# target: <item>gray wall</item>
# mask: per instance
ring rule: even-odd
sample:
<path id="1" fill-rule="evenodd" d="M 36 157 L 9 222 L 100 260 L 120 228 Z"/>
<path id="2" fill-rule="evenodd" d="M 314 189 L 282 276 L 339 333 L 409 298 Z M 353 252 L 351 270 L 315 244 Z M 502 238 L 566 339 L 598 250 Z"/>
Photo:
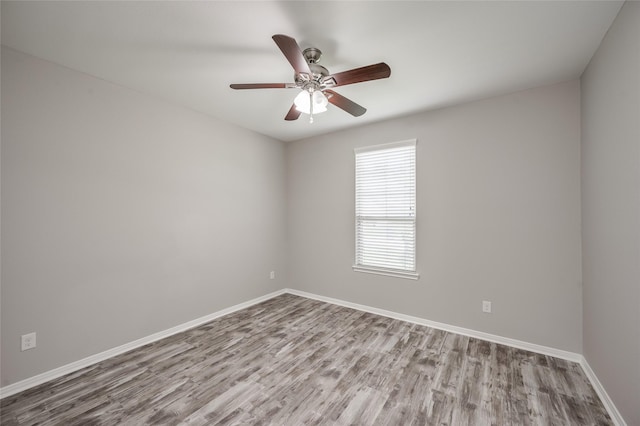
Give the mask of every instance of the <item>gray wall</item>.
<path id="1" fill-rule="evenodd" d="M 288 210 L 288 283 L 297 289 L 569 351 L 582 352 L 581 312 L 580 193 L 580 113 L 579 82 L 573 81 L 352 129 L 289 144 L 286 149 Z M 417 137 L 417 208 L 418 232 L 417 263 L 420 279 L 416 281 L 353 272 L 354 244 L 354 148 L 401 140 Z M 480 312 L 482 299 L 493 301 L 493 315 Z"/>
<path id="2" fill-rule="evenodd" d="M 583 324 L 584 355 L 629 425 L 640 425 L 640 2 L 626 2 L 582 77 L 582 180 L 584 313 Z"/>
<path id="3" fill-rule="evenodd" d="M 2 354 L 2 385 L 4 386 L 284 287 L 282 279 L 269 280 L 269 270 L 284 271 L 285 205 L 284 145 L 280 142 L 62 67 L 2 48 Z M 37 348 L 24 352 L 19 351 L 20 334 L 37 331 Z"/>

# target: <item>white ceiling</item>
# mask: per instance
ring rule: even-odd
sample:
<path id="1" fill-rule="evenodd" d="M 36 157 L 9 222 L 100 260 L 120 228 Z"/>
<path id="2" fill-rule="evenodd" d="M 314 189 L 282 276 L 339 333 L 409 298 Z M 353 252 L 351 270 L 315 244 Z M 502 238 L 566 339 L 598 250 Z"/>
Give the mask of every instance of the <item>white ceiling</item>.
<path id="1" fill-rule="evenodd" d="M 6 46 L 187 107 L 285 141 L 294 140 L 383 119 L 576 78 L 582 73 L 623 3 L 617 1 L 405 2 L 397 1 L 247 2 L 243 1 L 187 2 L 119 2 L 71 1 L 17 2 L 1 1 L 1 40 Z M 392 69 L 391 78 L 341 87 L 334 90 L 369 109 L 364 116 L 356 118 L 332 106 L 311 125 L 304 115 L 294 123 L 283 120 L 295 96 L 296 89 L 231 90 L 229 83 L 293 82 L 293 70 L 270 36 L 281 33 L 295 38 L 302 49 L 312 46 L 323 50 L 322 64 L 333 73 L 385 61 Z"/>

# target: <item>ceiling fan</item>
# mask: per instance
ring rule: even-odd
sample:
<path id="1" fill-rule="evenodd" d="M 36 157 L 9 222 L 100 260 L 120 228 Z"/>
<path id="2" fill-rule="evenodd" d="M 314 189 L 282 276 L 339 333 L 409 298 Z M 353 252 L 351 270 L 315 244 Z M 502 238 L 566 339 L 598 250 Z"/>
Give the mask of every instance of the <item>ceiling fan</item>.
<path id="1" fill-rule="evenodd" d="M 231 89 L 297 88 L 302 90 L 295 98 L 294 103 L 285 117 L 287 121 L 297 120 L 302 113 L 309 114 L 311 124 L 313 121 L 313 115 L 325 111 L 329 102 L 356 117 L 363 115 L 366 111 L 364 107 L 335 92 L 330 88 L 373 80 L 388 78 L 391 72 L 390 67 L 384 62 L 379 63 L 334 74 L 330 74 L 326 68 L 318 64 L 322 52 L 316 48 L 308 48 L 302 51 L 294 38 L 285 35 L 277 34 L 272 37 L 275 42 L 294 69 L 294 83 L 272 83 L 230 84 Z"/>

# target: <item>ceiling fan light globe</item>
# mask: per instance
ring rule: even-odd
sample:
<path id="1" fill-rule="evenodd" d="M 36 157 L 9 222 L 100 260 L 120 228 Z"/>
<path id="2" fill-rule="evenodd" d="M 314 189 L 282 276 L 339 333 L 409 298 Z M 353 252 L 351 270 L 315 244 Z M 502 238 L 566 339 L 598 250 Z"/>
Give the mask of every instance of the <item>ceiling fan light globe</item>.
<path id="1" fill-rule="evenodd" d="M 321 113 L 327 111 L 328 99 L 321 91 L 317 90 L 313 92 L 302 90 L 296 97 L 294 100 L 295 105 L 297 110 L 301 112 L 306 114 L 310 114 L 311 110 L 310 103 L 313 102 L 313 113 L 316 114 Z"/>
<path id="2" fill-rule="evenodd" d="M 294 104 L 295 104 L 297 110 L 303 113 L 309 114 L 310 112 L 310 103 L 309 94 L 306 90 L 302 90 L 296 97 L 294 100 Z"/>
<path id="3" fill-rule="evenodd" d="M 328 100 L 324 93 L 321 91 L 317 90 L 312 93 L 313 107 L 314 113 L 318 113 L 323 112 L 327 110 Z"/>

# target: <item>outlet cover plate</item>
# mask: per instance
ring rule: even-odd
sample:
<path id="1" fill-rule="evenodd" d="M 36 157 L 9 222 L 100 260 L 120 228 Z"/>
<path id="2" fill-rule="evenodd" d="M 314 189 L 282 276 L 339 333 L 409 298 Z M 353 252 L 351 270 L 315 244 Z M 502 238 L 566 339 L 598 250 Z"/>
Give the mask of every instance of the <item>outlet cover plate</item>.
<path id="1" fill-rule="evenodd" d="M 485 313 L 490 313 L 492 312 L 491 301 L 483 301 L 482 304 L 482 311 Z"/>
<path id="2" fill-rule="evenodd" d="M 36 334 L 37 333 L 34 332 L 27 334 L 21 336 L 21 351 L 32 349 L 36 347 Z"/>

